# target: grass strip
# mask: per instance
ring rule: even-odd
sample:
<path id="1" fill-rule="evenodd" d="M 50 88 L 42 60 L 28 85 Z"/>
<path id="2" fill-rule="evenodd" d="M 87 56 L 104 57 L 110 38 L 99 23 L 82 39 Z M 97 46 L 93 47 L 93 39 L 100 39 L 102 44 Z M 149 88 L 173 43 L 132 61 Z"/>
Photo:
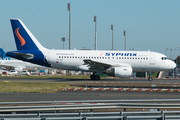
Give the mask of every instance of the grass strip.
<path id="1" fill-rule="evenodd" d="M 72 87 L 77 87 L 75 86 L 71 86 L 67 83 L 31 83 L 15 82 L 10 82 L 6 81 L 4 82 L 0 82 L 0 92 L 16 93 L 53 93 L 57 92 L 53 90 L 56 89 L 57 89 Z"/>

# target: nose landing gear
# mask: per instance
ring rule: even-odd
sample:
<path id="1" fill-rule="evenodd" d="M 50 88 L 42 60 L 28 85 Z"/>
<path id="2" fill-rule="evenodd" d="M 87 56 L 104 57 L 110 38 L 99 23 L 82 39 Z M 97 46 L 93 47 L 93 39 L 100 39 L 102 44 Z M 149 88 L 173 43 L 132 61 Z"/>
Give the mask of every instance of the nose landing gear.
<path id="1" fill-rule="evenodd" d="M 153 79 L 151 75 L 151 72 L 149 72 L 149 76 L 148 80 L 151 81 L 153 81 Z"/>

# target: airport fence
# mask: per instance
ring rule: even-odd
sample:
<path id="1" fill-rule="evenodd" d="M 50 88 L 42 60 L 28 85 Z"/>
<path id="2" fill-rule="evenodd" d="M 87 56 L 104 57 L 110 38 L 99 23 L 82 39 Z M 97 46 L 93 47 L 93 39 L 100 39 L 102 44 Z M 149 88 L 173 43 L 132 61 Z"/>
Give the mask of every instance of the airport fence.
<path id="1" fill-rule="evenodd" d="M 180 99 L 138 99 L 130 100 L 126 99 L 128 100 L 90 100 L 68 101 L 41 101 L 19 102 L 0 102 L 0 120 L 53 120 L 57 119 L 62 120 L 102 120 L 140 120 L 138 119 L 145 120 L 169 120 L 180 119 Z M 107 112 L 112 110 L 116 112 Z"/>

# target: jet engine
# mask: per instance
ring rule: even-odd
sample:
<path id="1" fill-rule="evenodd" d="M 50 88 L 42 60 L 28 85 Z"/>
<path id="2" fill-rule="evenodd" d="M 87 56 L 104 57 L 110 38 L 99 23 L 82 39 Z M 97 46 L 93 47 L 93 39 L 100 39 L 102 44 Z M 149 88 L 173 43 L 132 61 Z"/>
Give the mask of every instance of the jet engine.
<path id="1" fill-rule="evenodd" d="M 106 74 L 110 75 L 108 76 L 122 77 L 130 77 L 132 73 L 132 67 L 130 66 L 122 66 L 120 67 L 112 67 L 106 70 Z"/>
<path id="2" fill-rule="evenodd" d="M 79 71 L 88 71 L 89 69 L 88 65 L 82 65 L 75 68 Z"/>

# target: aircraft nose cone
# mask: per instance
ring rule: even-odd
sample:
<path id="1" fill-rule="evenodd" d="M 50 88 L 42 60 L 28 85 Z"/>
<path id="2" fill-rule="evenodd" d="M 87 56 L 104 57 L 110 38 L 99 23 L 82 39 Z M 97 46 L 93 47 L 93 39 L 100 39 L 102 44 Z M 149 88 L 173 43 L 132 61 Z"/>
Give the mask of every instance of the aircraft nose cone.
<path id="1" fill-rule="evenodd" d="M 176 63 L 173 61 L 171 61 L 170 65 L 171 69 L 174 69 L 176 67 Z"/>

